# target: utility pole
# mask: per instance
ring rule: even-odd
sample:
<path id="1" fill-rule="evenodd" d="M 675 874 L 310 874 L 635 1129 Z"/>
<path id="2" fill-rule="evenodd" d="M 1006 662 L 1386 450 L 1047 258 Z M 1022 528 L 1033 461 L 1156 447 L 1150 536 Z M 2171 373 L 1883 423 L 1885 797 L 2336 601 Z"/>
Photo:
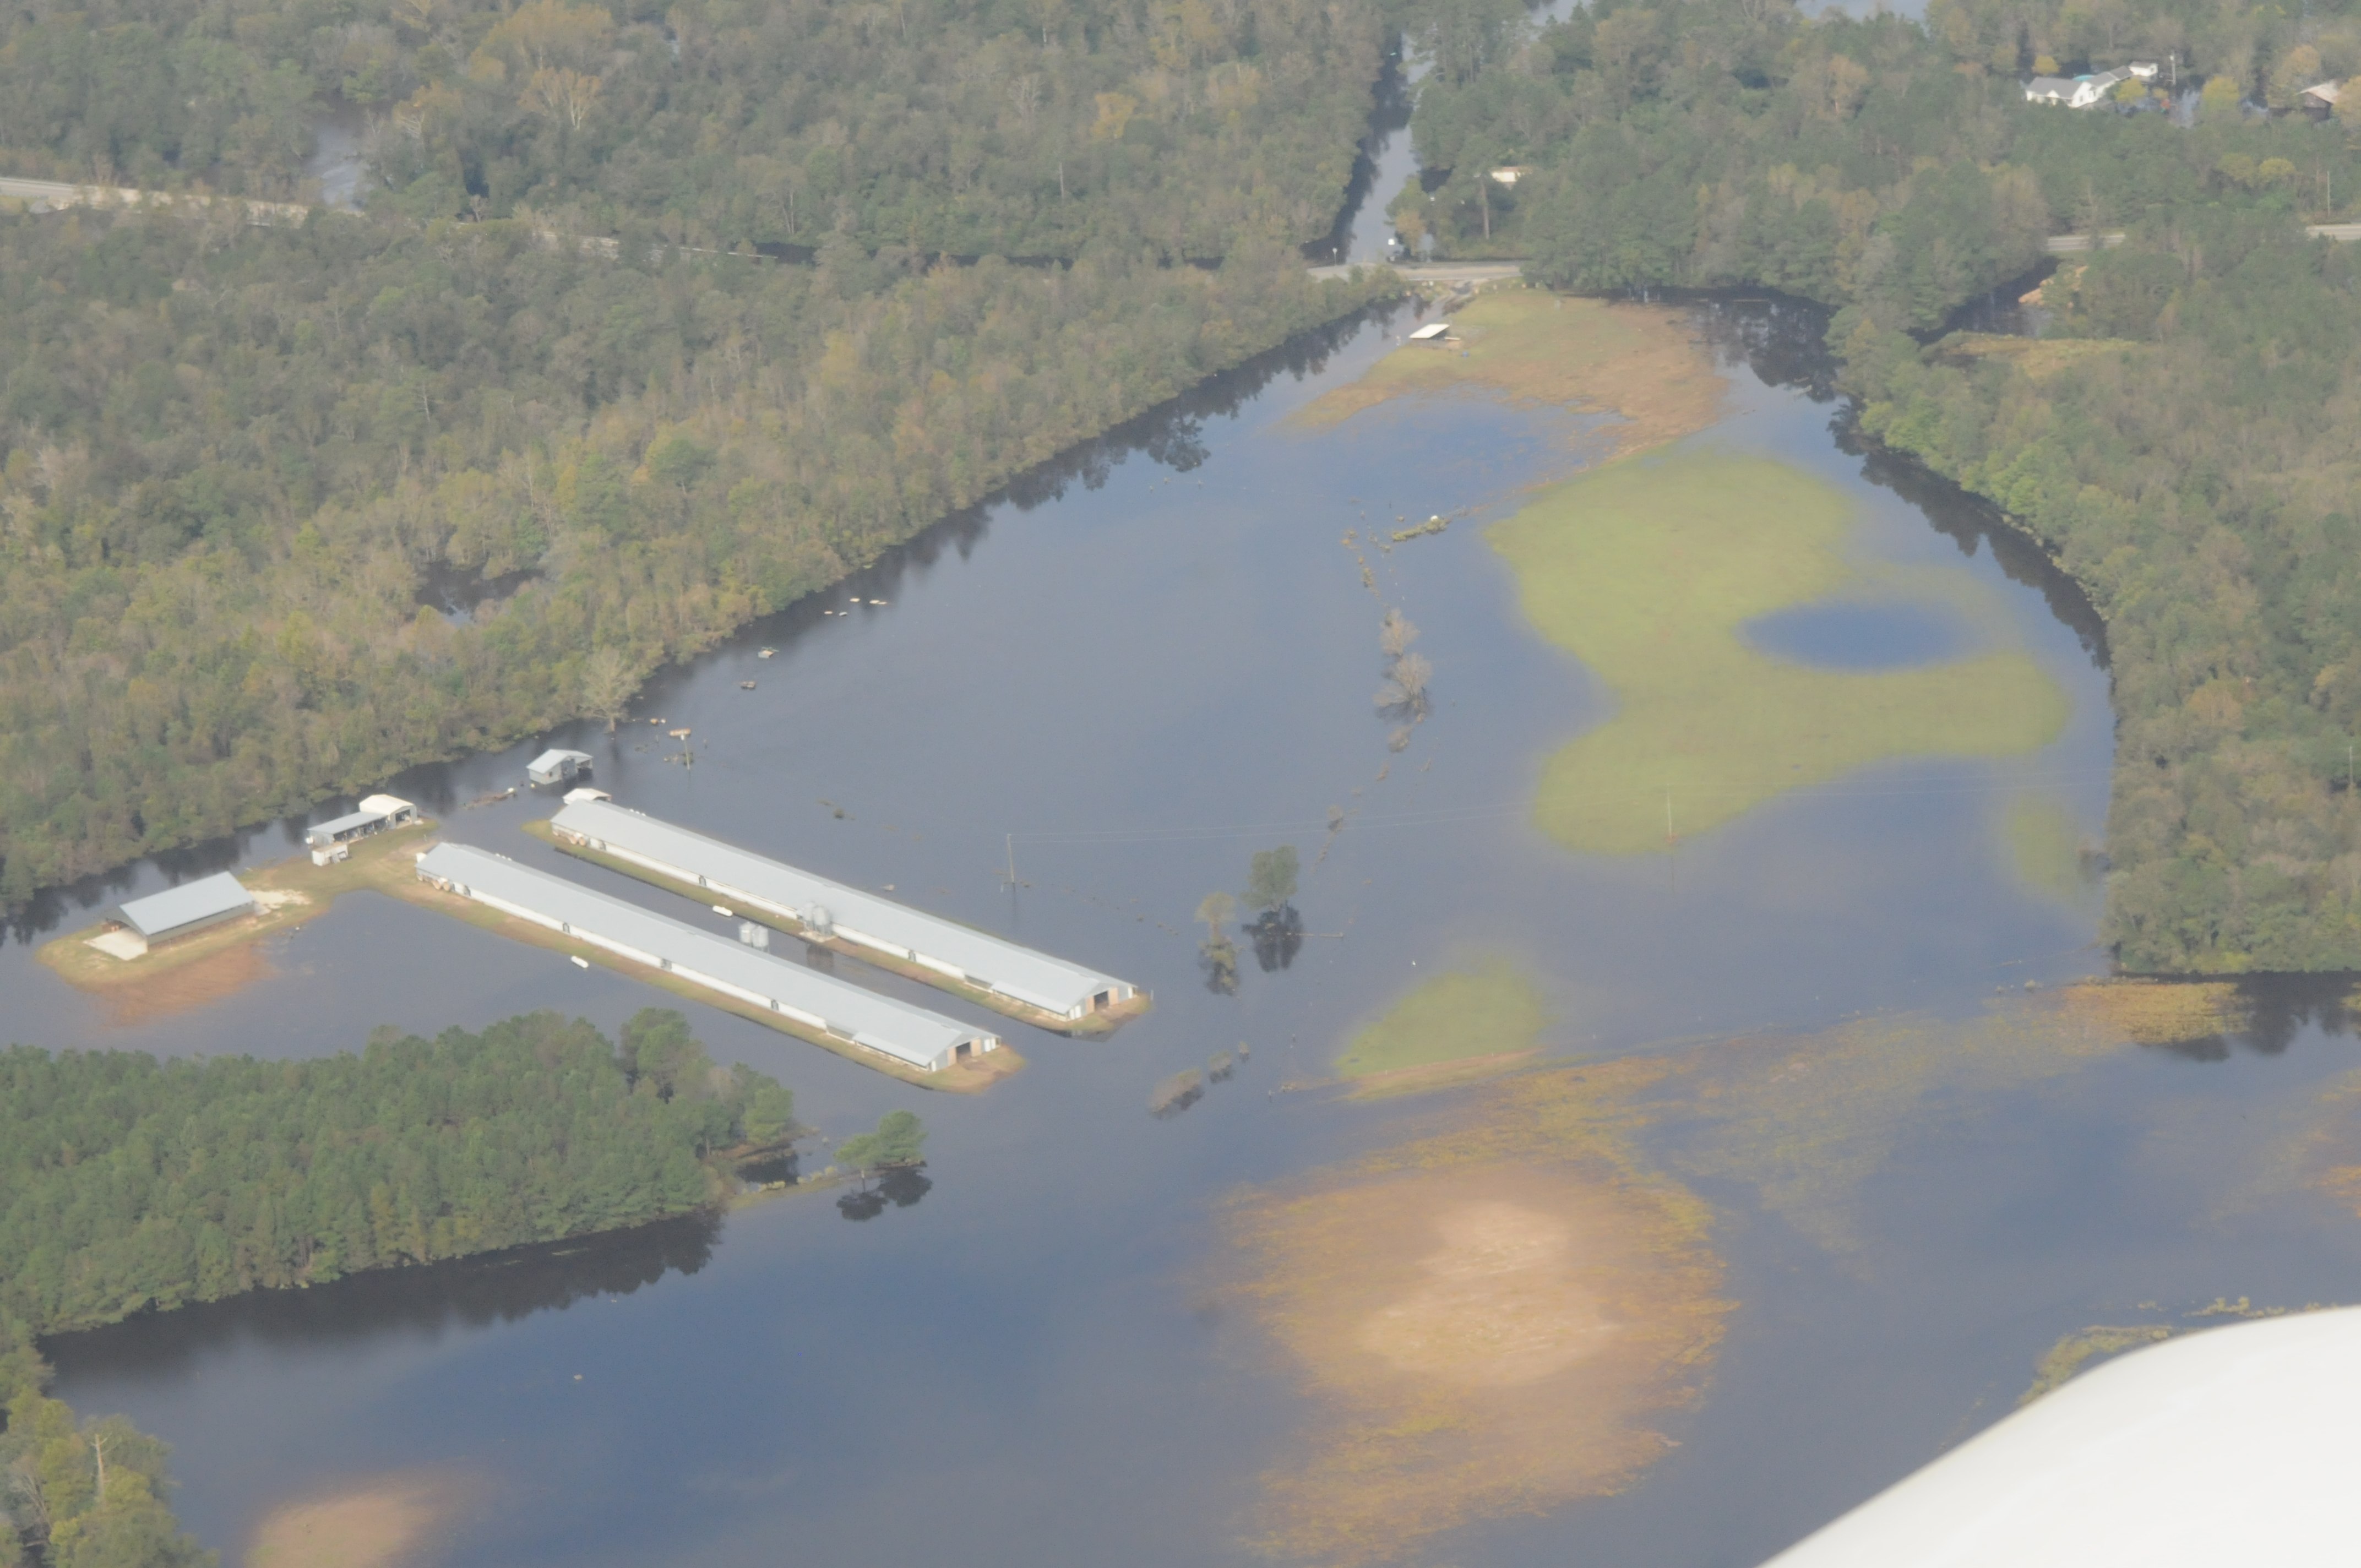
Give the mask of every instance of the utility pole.
<path id="1" fill-rule="evenodd" d="M 1016 884 L 1016 877 L 1013 851 L 1013 832 L 1005 836 L 1006 844 L 1007 857 L 1007 865 L 1006 875 L 1009 885 L 1013 890 Z"/>
<path id="2" fill-rule="evenodd" d="M 1672 796 L 1670 789 L 1666 786 L 1664 794 L 1665 806 L 1666 837 L 1668 845 L 1676 841 L 1676 836 L 1675 832 Z"/>

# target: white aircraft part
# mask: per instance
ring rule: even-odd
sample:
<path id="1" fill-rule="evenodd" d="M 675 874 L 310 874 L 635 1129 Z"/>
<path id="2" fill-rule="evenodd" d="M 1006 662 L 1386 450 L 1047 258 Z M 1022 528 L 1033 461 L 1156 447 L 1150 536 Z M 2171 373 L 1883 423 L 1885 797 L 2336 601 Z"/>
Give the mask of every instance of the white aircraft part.
<path id="1" fill-rule="evenodd" d="M 2244 1563 L 2279 1568 L 2346 1568 L 2361 1560 L 2361 1307 L 2240 1323 L 2163 1343 L 2099 1366 L 2005 1419 L 1772 1560 L 1766 1568 L 2213 1568 Z"/>

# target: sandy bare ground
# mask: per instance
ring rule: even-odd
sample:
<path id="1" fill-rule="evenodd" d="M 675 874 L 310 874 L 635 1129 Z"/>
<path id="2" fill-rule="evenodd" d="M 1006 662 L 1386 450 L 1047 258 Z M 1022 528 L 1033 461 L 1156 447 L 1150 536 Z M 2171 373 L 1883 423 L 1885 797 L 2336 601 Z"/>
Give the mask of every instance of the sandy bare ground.
<path id="1" fill-rule="evenodd" d="M 217 1003 L 277 972 L 260 946 L 249 944 L 226 948 L 179 967 L 113 986 L 95 994 L 109 1025 L 127 1026 Z"/>
<path id="2" fill-rule="evenodd" d="M 1703 1206 L 1670 1180 L 1637 1169 L 1622 1142 L 1626 1122 L 1605 1108 L 1658 1070 L 1645 1064 L 1518 1080 L 1488 1092 L 1461 1125 L 1301 1190 L 1249 1194 L 1232 1209 L 1233 1234 L 1248 1272 L 1243 1292 L 1314 1405 L 1296 1458 L 1268 1474 L 1253 1537 L 1273 1555 L 1343 1564 L 1384 1560 L 1414 1551 L 1424 1538 L 1477 1517 L 1540 1510 L 1617 1489 L 1671 1446 L 1658 1418 L 1697 1398 L 1728 1310 Z"/>
<path id="3" fill-rule="evenodd" d="M 408 1473 L 365 1480 L 345 1490 L 288 1503 L 272 1511 L 256 1530 L 243 1560 L 246 1568 L 407 1568 L 431 1562 L 448 1528 L 472 1500 L 472 1486 L 459 1477 L 430 1473 Z"/>

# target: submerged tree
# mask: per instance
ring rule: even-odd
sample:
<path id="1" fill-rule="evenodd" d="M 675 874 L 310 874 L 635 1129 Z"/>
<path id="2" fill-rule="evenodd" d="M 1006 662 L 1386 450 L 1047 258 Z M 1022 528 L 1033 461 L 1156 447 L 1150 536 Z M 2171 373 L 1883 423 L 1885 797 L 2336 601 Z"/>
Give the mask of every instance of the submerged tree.
<path id="1" fill-rule="evenodd" d="M 1236 901 L 1229 893 L 1218 891 L 1206 895 L 1198 907 L 1195 917 L 1207 926 L 1207 935 L 1200 946 L 1201 962 L 1206 970 L 1208 989 L 1221 994 L 1235 994 L 1237 988 L 1237 950 L 1224 927 L 1236 914 Z"/>
<path id="2" fill-rule="evenodd" d="M 892 1168 L 923 1165 L 923 1145 L 927 1135 L 918 1117 L 910 1112 L 898 1110 L 884 1113 L 873 1132 L 854 1136 L 836 1150 L 836 1160 L 863 1173 Z"/>
<path id="3" fill-rule="evenodd" d="M 582 704 L 588 715 L 607 720 L 610 736 L 614 733 L 640 684 L 622 651 L 610 645 L 596 649 L 585 662 L 582 674 Z"/>
<path id="4" fill-rule="evenodd" d="M 1294 845 L 1287 845 L 1254 853 L 1250 861 L 1247 897 L 1248 904 L 1261 912 L 1248 928 L 1259 966 L 1266 974 L 1288 967 L 1301 946 L 1302 921 L 1290 902 L 1298 887 L 1300 859 Z"/>
<path id="5" fill-rule="evenodd" d="M 1267 913 L 1288 904 L 1297 892 L 1300 859 L 1295 846 L 1284 845 L 1272 850 L 1255 851 L 1251 857 L 1246 901 L 1249 907 Z"/>

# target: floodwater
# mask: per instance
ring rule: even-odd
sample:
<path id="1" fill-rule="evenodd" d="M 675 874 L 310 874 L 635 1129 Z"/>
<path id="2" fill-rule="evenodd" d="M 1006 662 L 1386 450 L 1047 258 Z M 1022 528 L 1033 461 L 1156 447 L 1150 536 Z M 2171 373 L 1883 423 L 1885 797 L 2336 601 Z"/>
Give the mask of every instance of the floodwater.
<path id="1" fill-rule="evenodd" d="M 1396 1134 L 1405 1112 L 1303 1091 L 1355 1026 L 1440 968 L 1499 954 L 1524 966 L 1552 1000 L 1554 1051 L 1602 1052 L 1895 1009 L 1971 1015 L 1995 992 L 2102 971 L 2092 916 L 2016 881 L 2001 832 L 2008 803 L 2036 792 L 2098 837 L 2113 733 L 2097 624 L 2038 554 L 1941 485 L 1854 448 L 1804 311 L 1702 303 L 1698 325 L 1733 375 L 1733 414 L 1708 441 L 1799 464 L 1853 499 L 1864 566 L 1950 583 L 1982 609 L 1977 635 L 2026 648 L 2071 697 L 2066 732 L 2030 758 L 1888 764 L 1777 800 L 1673 852 L 1621 861 L 1567 855 L 1529 824 L 1543 760 L 1607 710 L 1583 670 L 1529 630 L 1479 525 L 1587 451 L 1574 422 L 1467 398 L 1390 404 L 1313 434 L 1285 416 L 1372 362 L 1392 334 L 1367 322 L 1309 339 L 1121 432 L 651 686 L 614 738 L 588 723 L 390 783 L 470 840 L 693 919 L 695 905 L 559 857 L 520 831 L 555 800 L 506 790 L 544 744 L 580 747 L 618 799 L 1096 965 L 1152 988 L 1157 1011 L 1101 1044 L 1015 1030 L 1028 1069 L 981 1097 L 930 1095 L 718 1011 L 693 1014 L 714 1054 L 777 1074 L 831 1139 L 908 1107 L 930 1128 L 927 1179 L 866 1206 L 796 1192 L 728 1216 L 538 1254 L 221 1303 L 50 1342 L 62 1396 L 88 1411 L 121 1410 L 175 1443 L 182 1519 L 229 1560 L 274 1506 L 423 1465 L 460 1468 L 489 1500 L 447 1533 L 434 1561 L 467 1568 L 956 1558 L 964 1563 L 1237 1563 L 1260 1473 L 1290 1454 L 1305 1409 L 1251 1322 L 1219 1305 L 1214 1206 L 1224 1193 L 1344 1159 Z M 1894 1146 L 1861 1201 L 1862 1250 L 1835 1258 L 1736 1181 L 1706 1183 L 1739 1308 L 1707 1401 L 1675 1425 L 1682 1445 L 1622 1497 L 1445 1535 L 1414 1560 L 1438 1563 L 1749 1564 L 2003 1413 L 2059 1334 L 2156 1303 L 2353 1299 L 2358 1227 L 2301 1195 L 2223 1206 L 2300 1098 L 2350 1064 L 2341 1014 L 2302 995 L 2209 1050 L 2127 1052 L 2066 1077 L 1946 1103 Z M 359 894 L 271 948 L 275 976 L 209 1008 L 119 1028 L 32 961 L 28 946 L 168 877 L 290 854 L 293 822 L 49 897 L 0 946 L 10 1034 L 31 1044 L 300 1057 L 357 1047 L 375 1024 L 426 1031 L 554 1006 L 612 1027 L 665 995 L 397 902 Z M 1302 852 L 1304 938 L 1283 968 L 1247 963 L 1235 998 L 1205 988 L 1189 916 L 1207 891 L 1241 888 L 1250 851 L 1290 841 Z M 1399 754 L 1373 702 L 1386 606 L 1420 626 L 1434 706 Z M 1252 1058 L 1181 1115 L 1150 1118 L 1154 1085 L 1245 1041 Z M 1442 512 L 1455 526 L 1373 554 L 1374 593 L 1341 537 Z"/>
<path id="2" fill-rule="evenodd" d="M 1901 668 L 1949 661 L 1963 655 L 1972 645 L 1968 629 L 1947 617 L 1939 607 L 1858 603 L 1803 606 L 1760 618 L 1745 626 L 1744 635 L 1758 650 L 1799 663 L 1834 669 L 1864 670 Z"/>

